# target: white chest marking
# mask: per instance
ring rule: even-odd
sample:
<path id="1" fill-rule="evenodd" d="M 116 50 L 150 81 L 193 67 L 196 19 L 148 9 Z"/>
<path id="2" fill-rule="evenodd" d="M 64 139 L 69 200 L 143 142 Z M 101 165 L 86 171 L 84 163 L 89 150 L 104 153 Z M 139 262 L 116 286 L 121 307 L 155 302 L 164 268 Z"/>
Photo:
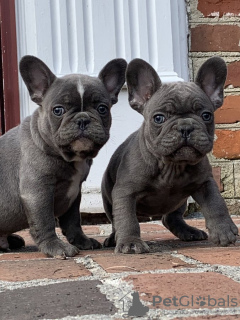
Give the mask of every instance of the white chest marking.
<path id="1" fill-rule="evenodd" d="M 75 162 L 74 167 L 75 165 L 76 173 L 72 176 L 71 180 L 71 184 L 70 182 L 69 188 L 67 192 L 67 198 L 70 199 L 70 205 L 71 205 L 78 195 L 80 190 L 80 184 L 86 175 L 87 171 L 89 168 L 86 162 L 84 161 L 80 161 L 82 162 Z"/>
<path id="2" fill-rule="evenodd" d="M 80 95 L 81 101 L 81 111 L 83 111 L 83 97 L 85 89 L 84 88 L 81 81 L 79 80 L 77 85 L 77 89 Z"/>

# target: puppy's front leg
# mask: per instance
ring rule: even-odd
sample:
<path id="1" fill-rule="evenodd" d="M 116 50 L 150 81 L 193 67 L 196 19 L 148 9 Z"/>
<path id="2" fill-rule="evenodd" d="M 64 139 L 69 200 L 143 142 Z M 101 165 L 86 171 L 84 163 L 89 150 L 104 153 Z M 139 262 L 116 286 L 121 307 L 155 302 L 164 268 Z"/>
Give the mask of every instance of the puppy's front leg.
<path id="1" fill-rule="evenodd" d="M 38 180 L 34 177 L 25 175 L 25 178 L 22 178 L 20 182 L 20 193 L 24 210 L 27 217 L 30 229 L 30 232 L 39 249 L 45 254 L 53 257 L 59 256 L 63 257 L 76 255 L 79 251 L 76 247 L 68 243 L 65 243 L 57 237 L 55 230 L 54 203 L 54 196 L 55 184 L 50 182 L 50 178 Z"/>
<path id="2" fill-rule="evenodd" d="M 236 241 L 236 235 L 238 235 L 238 229 L 232 220 L 228 212 L 226 204 L 219 191 L 216 183 L 212 177 L 206 182 L 205 182 L 199 190 L 192 195 L 195 201 L 201 206 L 203 214 L 206 220 L 206 226 L 209 231 L 210 238 L 214 243 L 222 246 L 226 246 Z"/>
<path id="3" fill-rule="evenodd" d="M 80 249 L 96 249 L 101 247 L 101 244 L 96 240 L 92 238 L 88 238 L 84 233 L 82 230 L 81 225 L 79 208 L 80 206 L 81 195 L 79 193 L 79 195 L 73 203 L 69 210 L 63 215 L 64 216 L 59 217 L 59 224 L 61 228 L 63 233 L 66 237 L 69 242 L 70 243 Z"/>
<path id="4" fill-rule="evenodd" d="M 136 199 L 131 195 L 124 195 L 121 189 L 115 187 L 112 192 L 113 206 L 113 225 L 116 231 L 115 238 L 116 236 L 116 244 L 115 253 L 142 253 L 149 252 L 149 247 L 145 242 L 140 239 L 140 227 L 137 219 L 136 212 Z"/>

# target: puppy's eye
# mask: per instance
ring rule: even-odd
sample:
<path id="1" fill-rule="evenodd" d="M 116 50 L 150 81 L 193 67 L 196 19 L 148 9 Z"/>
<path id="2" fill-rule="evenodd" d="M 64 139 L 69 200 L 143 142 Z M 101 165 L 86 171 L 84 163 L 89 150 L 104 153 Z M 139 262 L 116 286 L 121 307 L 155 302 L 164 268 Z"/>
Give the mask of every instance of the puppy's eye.
<path id="1" fill-rule="evenodd" d="M 65 113 L 65 109 L 61 106 L 56 106 L 58 107 L 54 107 L 53 110 L 53 114 L 59 117 L 60 116 L 61 116 Z"/>
<path id="2" fill-rule="evenodd" d="M 98 113 L 101 115 L 105 115 L 108 111 L 108 107 L 105 105 L 99 105 L 97 108 Z"/>
<path id="3" fill-rule="evenodd" d="M 209 112 L 204 112 L 204 114 L 203 112 L 201 116 L 204 121 L 210 121 L 212 118 L 212 114 Z"/>
<path id="4" fill-rule="evenodd" d="M 166 120 L 165 116 L 161 114 L 158 114 L 154 116 L 154 122 L 158 124 L 164 123 Z"/>

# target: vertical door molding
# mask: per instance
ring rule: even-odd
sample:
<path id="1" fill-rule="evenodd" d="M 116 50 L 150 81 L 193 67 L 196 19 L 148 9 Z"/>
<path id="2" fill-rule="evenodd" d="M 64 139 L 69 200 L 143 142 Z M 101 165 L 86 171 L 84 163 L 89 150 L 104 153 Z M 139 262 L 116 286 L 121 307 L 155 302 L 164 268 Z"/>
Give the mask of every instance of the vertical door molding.
<path id="1" fill-rule="evenodd" d="M 18 71 L 17 48 L 16 32 L 15 11 L 15 0 L 0 0 L 0 22 L 1 44 L 1 68 L 0 93 L 1 97 L 0 101 L 1 117 L 1 128 L 2 134 L 20 123 L 19 89 L 18 80 Z"/>

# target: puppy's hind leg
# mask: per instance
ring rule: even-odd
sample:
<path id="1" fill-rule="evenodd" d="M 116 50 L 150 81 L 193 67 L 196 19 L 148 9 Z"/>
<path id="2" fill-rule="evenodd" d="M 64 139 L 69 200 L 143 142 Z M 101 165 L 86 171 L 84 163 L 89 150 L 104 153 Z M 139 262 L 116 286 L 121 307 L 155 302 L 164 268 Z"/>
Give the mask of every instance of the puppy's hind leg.
<path id="1" fill-rule="evenodd" d="M 115 230 L 113 224 L 112 210 L 112 206 L 109 201 L 103 189 L 102 191 L 103 203 L 105 211 L 106 214 L 108 218 L 112 224 L 112 233 L 104 240 L 103 247 L 114 247 L 116 246 L 115 235 Z"/>
<path id="2" fill-rule="evenodd" d="M 186 241 L 197 241 L 204 240 L 208 238 L 208 236 L 205 232 L 194 227 L 189 226 L 183 219 L 183 215 L 186 209 L 186 203 L 184 203 L 181 207 L 174 211 L 163 216 L 162 218 L 162 222 L 164 226 L 168 229 L 176 236 L 181 240 Z"/>
<path id="3" fill-rule="evenodd" d="M 7 240 L 9 244 L 9 249 L 18 249 L 25 246 L 25 242 L 23 238 L 21 236 L 14 234 L 12 234 L 7 237 Z"/>
<path id="4" fill-rule="evenodd" d="M 114 247 L 116 246 L 115 235 L 115 231 L 113 227 L 112 232 L 109 237 L 104 240 L 103 247 Z"/>
<path id="5" fill-rule="evenodd" d="M 12 234 L 10 235 L 0 236 L 0 250 L 5 250 L 3 251 L 10 249 L 17 249 L 25 246 L 25 242 L 23 238 L 18 235 Z"/>
<path id="6" fill-rule="evenodd" d="M 5 235 L 0 235 L 0 250 L 3 250 L 4 251 L 9 249 L 9 244 L 7 238 L 7 236 Z"/>
<path id="7" fill-rule="evenodd" d="M 64 215 L 58 218 L 59 224 L 62 230 L 63 235 L 65 235 L 69 243 L 75 246 L 79 249 L 85 250 L 90 249 L 97 249 L 101 248 L 101 244 L 96 240 L 92 238 L 88 238 L 84 233 L 81 226 L 81 222 L 79 209 L 80 203 L 80 195 L 79 195 L 70 208 Z"/>

